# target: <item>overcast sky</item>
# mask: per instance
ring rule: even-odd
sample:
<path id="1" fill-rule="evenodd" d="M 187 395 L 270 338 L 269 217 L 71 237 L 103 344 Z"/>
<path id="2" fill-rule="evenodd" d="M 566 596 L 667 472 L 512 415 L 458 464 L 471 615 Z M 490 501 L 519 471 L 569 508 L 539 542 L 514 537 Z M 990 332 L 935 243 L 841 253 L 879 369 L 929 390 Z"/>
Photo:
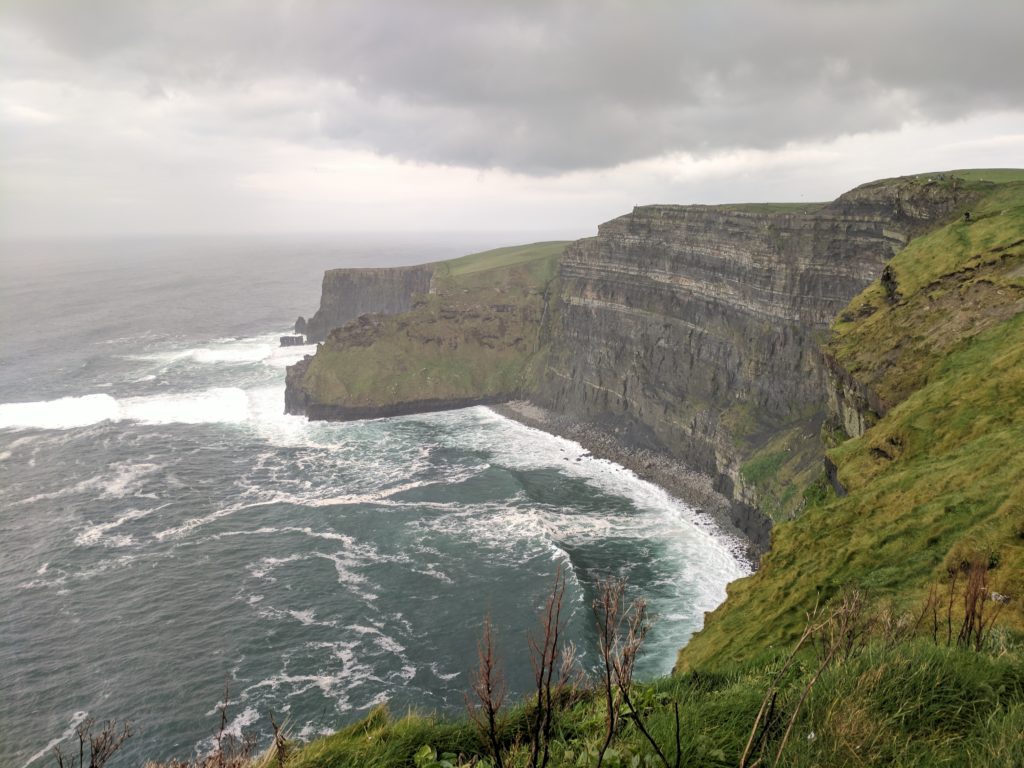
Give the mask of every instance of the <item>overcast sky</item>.
<path id="1" fill-rule="evenodd" d="M 425 0 L 357 2 L 296 0 L 0 0 L 0 235 L 472 230 L 547 231 L 578 237 L 636 204 L 829 199 L 864 180 L 951 167 L 1024 167 L 1024 1 L 863 0 L 663 2 Z"/>

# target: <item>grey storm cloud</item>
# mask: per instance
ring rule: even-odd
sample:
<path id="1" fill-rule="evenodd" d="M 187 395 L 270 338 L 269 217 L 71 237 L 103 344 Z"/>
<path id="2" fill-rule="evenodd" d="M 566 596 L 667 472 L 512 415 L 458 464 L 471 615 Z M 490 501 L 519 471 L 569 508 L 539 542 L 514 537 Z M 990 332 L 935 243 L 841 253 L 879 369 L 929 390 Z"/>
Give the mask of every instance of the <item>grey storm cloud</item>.
<path id="1" fill-rule="evenodd" d="M 734 148 L 774 149 L 792 142 L 832 139 L 843 134 L 888 130 L 910 120 L 951 121 L 985 110 L 1016 109 L 1024 102 L 1024 2 L 953 3 L 942 0 L 742 2 L 605 2 L 598 0 L 505 3 L 472 1 L 340 2 L 289 0 L 159 1 L 4 0 L 0 18 L 66 62 L 67 71 L 40 72 L 33 61 L 6 61 L 7 77 L 74 77 L 81 71 L 106 88 L 141 88 L 151 99 L 182 91 L 210 105 L 197 119 L 196 130 L 213 132 L 260 131 L 298 141 L 365 149 L 404 160 L 541 175 L 614 166 L 671 152 L 701 155 Z M 273 84 L 273 98 L 259 97 Z"/>

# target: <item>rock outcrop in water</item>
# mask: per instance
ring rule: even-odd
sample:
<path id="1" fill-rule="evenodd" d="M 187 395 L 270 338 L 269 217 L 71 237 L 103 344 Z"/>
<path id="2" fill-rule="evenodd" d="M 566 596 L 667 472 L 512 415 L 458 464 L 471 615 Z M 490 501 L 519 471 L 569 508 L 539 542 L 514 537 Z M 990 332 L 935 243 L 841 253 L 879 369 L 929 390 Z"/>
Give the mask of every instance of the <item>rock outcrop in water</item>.
<path id="1" fill-rule="evenodd" d="M 528 354 L 516 358 L 523 368 L 513 395 L 530 398 L 556 412 L 599 424 L 630 444 L 662 450 L 713 476 L 719 489 L 737 502 L 734 520 L 745 531 L 756 525 L 757 509 L 777 519 L 793 514 L 803 501 L 790 490 L 820 473 L 823 449 L 819 437 L 830 390 L 820 343 L 829 323 L 848 302 L 881 273 L 888 260 L 912 238 L 960 215 L 971 196 L 947 184 L 928 184 L 916 179 L 895 179 L 863 185 L 827 205 L 645 206 L 600 226 L 597 236 L 570 244 L 562 257 L 558 280 L 532 286 L 507 301 L 506 313 L 525 297 L 545 293 L 524 326 L 526 335 L 544 333 Z M 487 355 L 460 357 L 464 375 L 458 387 L 440 388 L 423 367 L 420 396 L 389 396 L 383 386 L 349 404 L 344 393 L 353 374 L 340 374 L 332 385 L 317 384 L 329 378 L 324 350 L 288 372 L 287 410 L 317 418 L 356 418 L 416 411 L 422 403 L 483 401 L 507 392 L 473 390 L 460 384 L 486 378 L 473 368 L 489 366 Z M 427 293 L 436 264 L 416 268 L 330 271 L 325 276 L 320 310 L 306 325 L 313 341 L 362 312 L 401 313 L 411 309 L 414 295 Z M 327 350 L 359 347 L 365 332 L 354 325 L 334 332 Z M 480 303 L 458 301 L 453 293 L 435 309 L 451 321 L 458 314 L 480 312 Z M 407 345 L 383 343 L 394 332 L 377 323 L 372 340 L 381 355 L 408 354 Z M 442 347 L 459 347 L 461 330 L 450 324 Z"/>

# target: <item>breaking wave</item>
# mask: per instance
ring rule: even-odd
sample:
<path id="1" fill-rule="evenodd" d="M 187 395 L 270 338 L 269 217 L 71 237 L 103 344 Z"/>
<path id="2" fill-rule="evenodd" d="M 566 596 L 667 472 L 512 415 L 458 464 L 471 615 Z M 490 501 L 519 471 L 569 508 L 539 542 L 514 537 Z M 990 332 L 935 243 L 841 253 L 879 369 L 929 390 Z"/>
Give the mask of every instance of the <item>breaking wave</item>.
<path id="1" fill-rule="evenodd" d="M 254 397 L 242 389 L 235 387 L 220 387 L 201 391 L 119 399 L 107 394 L 95 394 L 78 397 L 66 397 L 48 401 L 0 404 L 0 428 L 66 430 L 89 426 L 104 422 L 129 421 L 152 425 L 169 424 L 239 423 L 258 420 L 264 414 L 265 400 L 260 392 Z M 278 388 L 282 396 L 283 403 L 283 388 Z"/>

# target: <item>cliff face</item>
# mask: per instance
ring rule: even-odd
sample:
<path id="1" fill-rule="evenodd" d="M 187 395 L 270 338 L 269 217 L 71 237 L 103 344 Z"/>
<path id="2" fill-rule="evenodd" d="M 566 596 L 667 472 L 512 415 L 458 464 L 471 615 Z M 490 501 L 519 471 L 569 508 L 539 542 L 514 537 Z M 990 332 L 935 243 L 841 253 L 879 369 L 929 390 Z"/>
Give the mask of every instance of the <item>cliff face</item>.
<path id="1" fill-rule="evenodd" d="M 407 267 L 383 268 L 337 269 L 326 271 L 323 279 L 320 308 L 306 323 L 305 330 L 310 343 L 324 341 L 331 330 L 367 313 L 397 314 L 412 309 L 413 295 L 429 293 L 434 268 L 432 264 Z"/>
<path id="2" fill-rule="evenodd" d="M 949 192 L 898 180 L 864 185 L 826 206 L 645 206 L 599 227 L 598 236 L 573 243 L 563 256 L 560 322 L 556 346 L 538 395 L 550 408 L 609 423 L 635 440 L 661 446 L 716 478 L 720 489 L 741 501 L 761 506 L 764 494 L 755 487 L 758 473 L 743 468 L 762 449 L 770 449 L 775 471 L 788 464 L 790 477 L 810 469 L 820 455 L 817 435 L 826 402 L 825 367 L 818 349 L 821 336 L 839 310 L 883 271 L 884 264 L 913 236 L 957 214 Z M 777 500 L 780 512 L 798 499 Z M 778 436 L 788 430 L 789 439 L 772 445 Z"/>
<path id="3" fill-rule="evenodd" d="M 827 372 L 842 380 L 842 365 L 819 350 L 830 322 L 910 240 L 962 214 L 977 192 L 955 181 L 903 178 L 865 184 L 826 205 L 647 206 L 600 226 L 598 236 L 571 243 L 561 256 L 558 281 L 546 273 L 531 276 L 524 264 L 549 264 L 547 247 L 501 250 L 418 268 L 331 271 L 325 275 L 321 309 L 306 328 L 313 340 L 360 314 L 375 311 L 392 319 L 363 321 L 333 332 L 314 358 L 288 372 L 287 410 L 317 418 L 361 418 L 493 400 L 508 395 L 527 396 L 555 411 L 608 428 L 628 443 L 664 451 L 715 478 L 716 488 L 737 502 L 734 523 L 748 531 L 757 525 L 754 507 L 776 520 L 792 517 L 804 503 L 798 491 L 819 476 L 824 449 L 820 437 L 830 391 L 835 411 L 847 418 L 847 430 L 864 429 L 861 402 L 874 403 L 877 395 L 848 375 L 846 390 L 828 387 Z M 430 298 L 414 308 L 412 296 L 429 292 Z"/>

